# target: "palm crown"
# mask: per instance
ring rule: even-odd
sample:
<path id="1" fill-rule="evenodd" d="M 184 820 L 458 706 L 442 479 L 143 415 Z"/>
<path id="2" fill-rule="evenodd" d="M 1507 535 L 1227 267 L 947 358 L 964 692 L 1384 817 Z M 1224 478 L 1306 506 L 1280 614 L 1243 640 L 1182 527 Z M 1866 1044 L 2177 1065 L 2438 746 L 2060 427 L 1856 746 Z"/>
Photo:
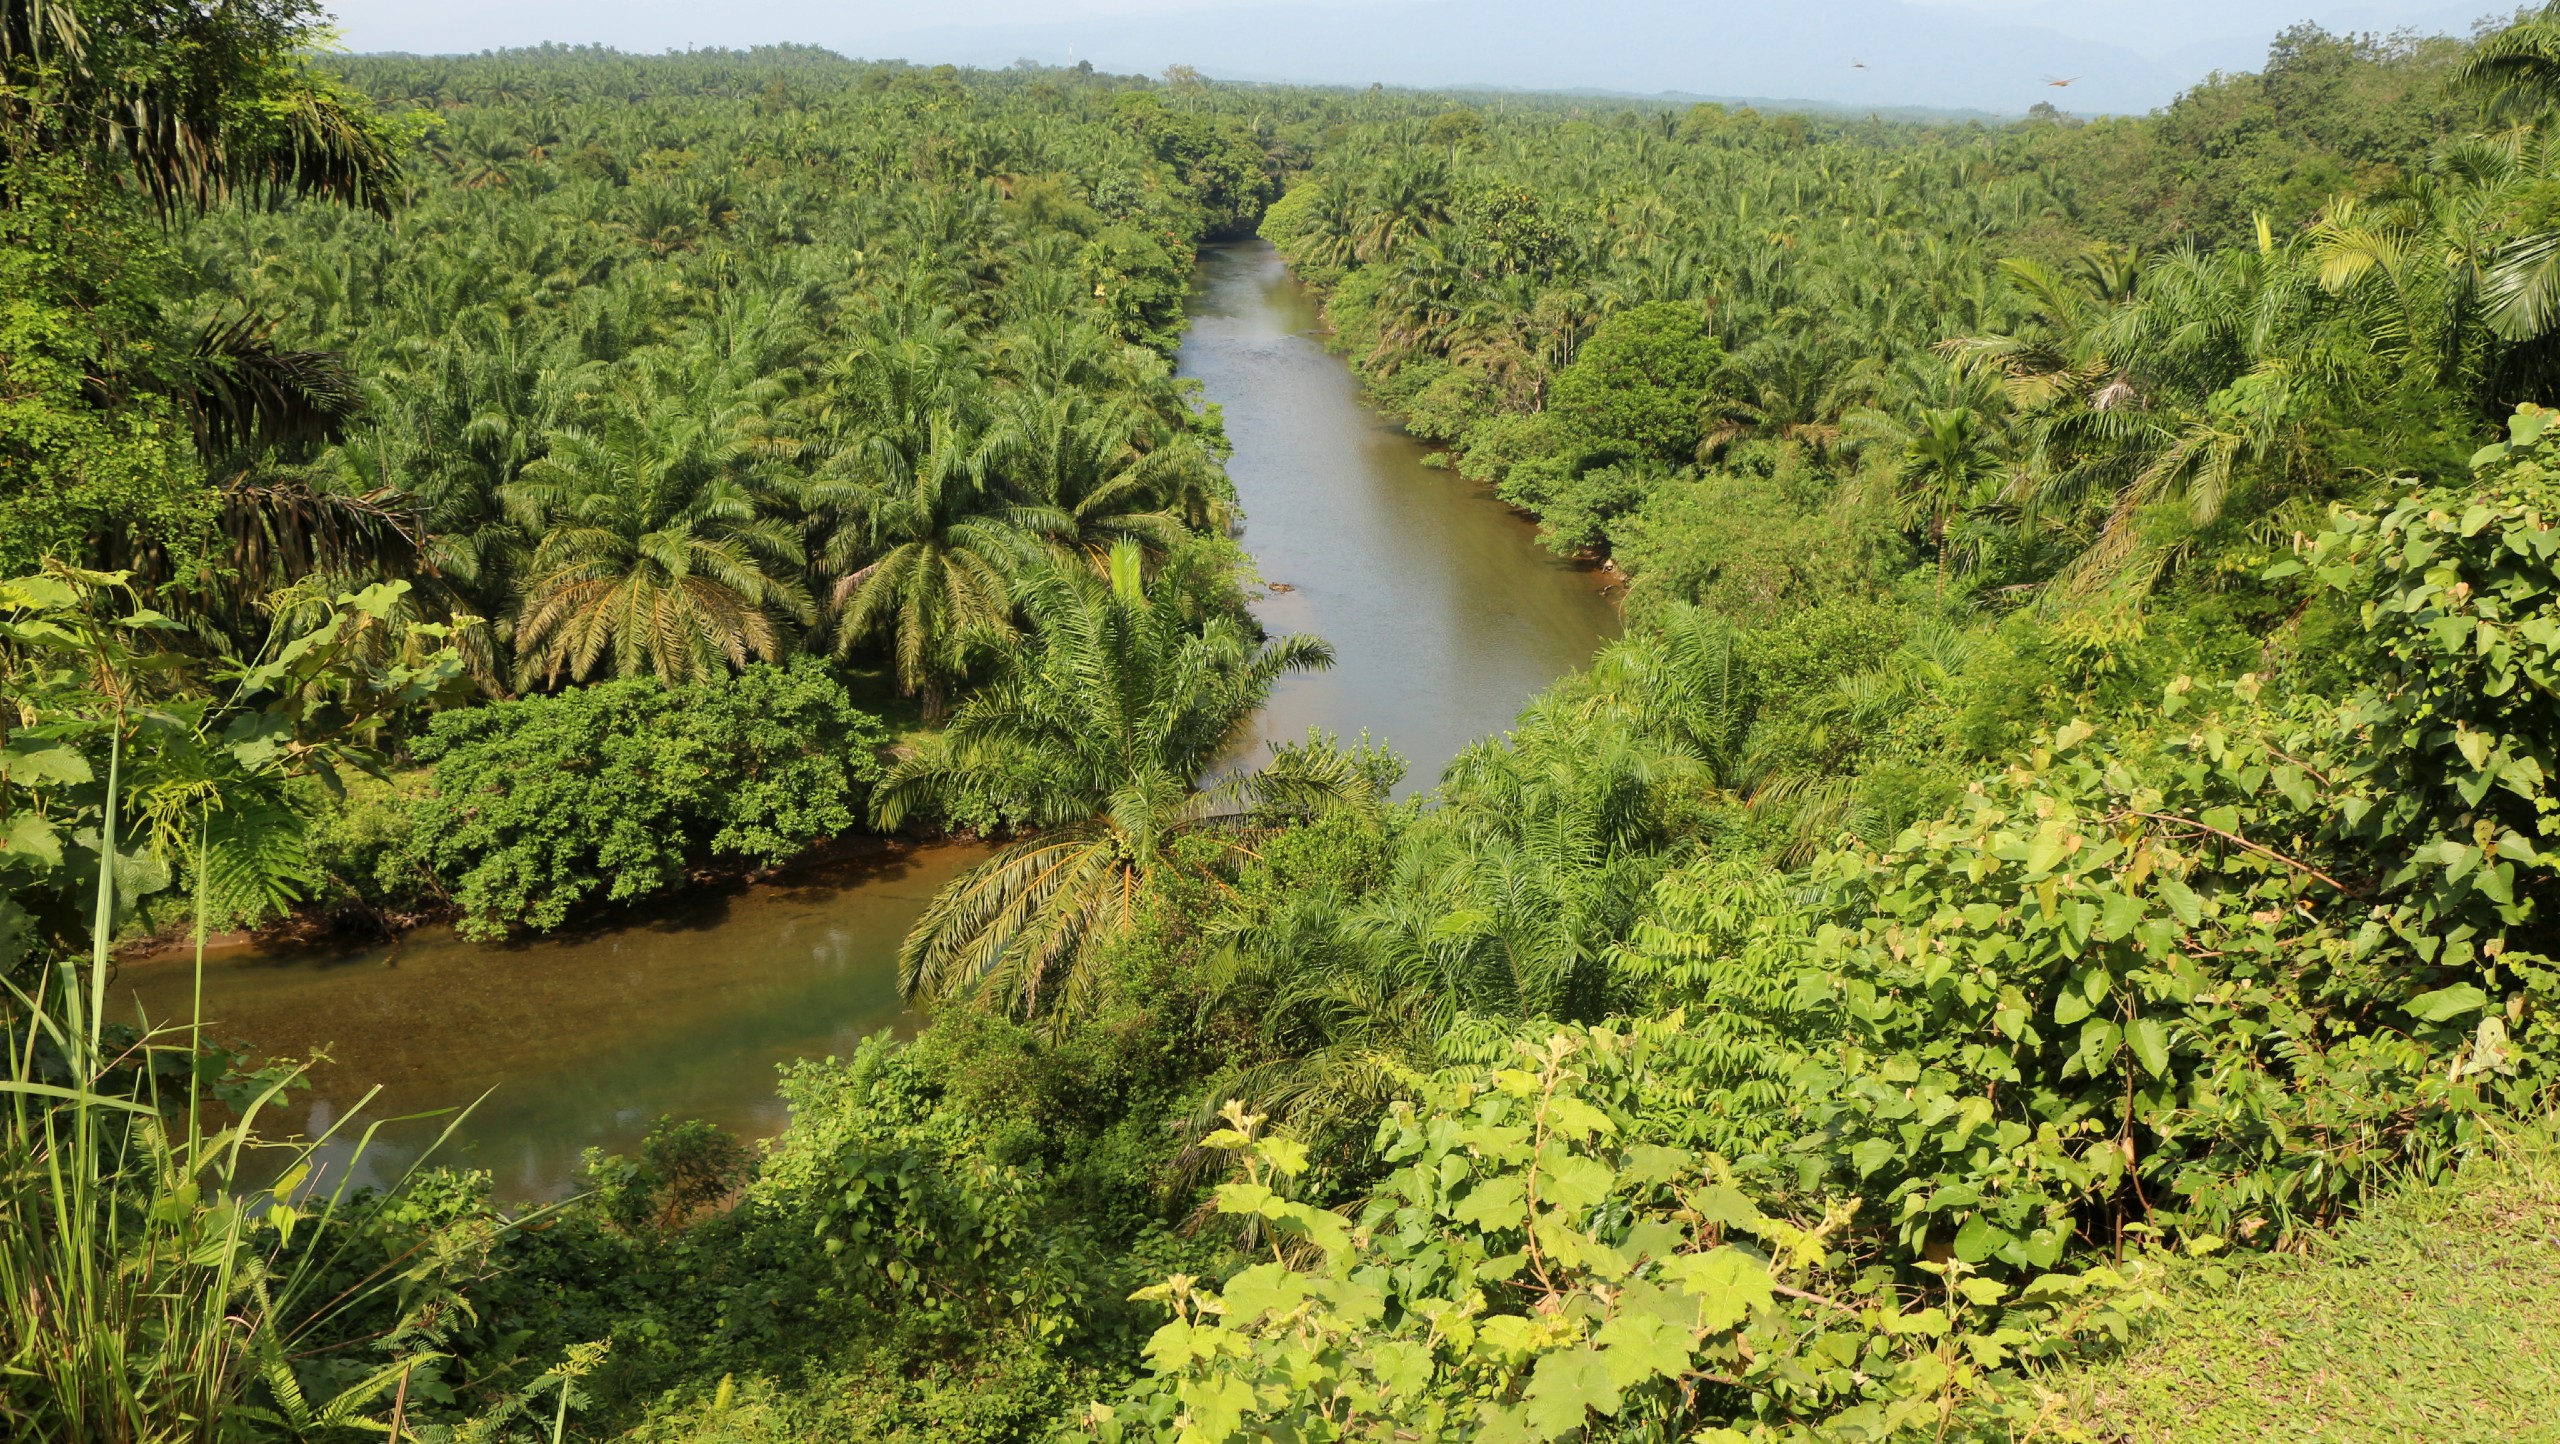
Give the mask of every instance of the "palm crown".
<path id="1" fill-rule="evenodd" d="M 1219 617 L 1196 629 L 1185 619 L 1183 568 L 1169 566 L 1147 581 L 1137 544 L 1123 540 L 1111 552 L 1107 578 L 1070 563 L 1050 562 L 1031 576 L 1022 594 L 1040 640 L 1011 674 L 975 695 L 955 713 L 943 744 L 901 762 L 880 785 L 875 812 L 888 828 L 970 787 L 994 787 L 1016 796 L 1040 834 L 1002 849 L 937 896 L 901 950 L 901 987 L 910 997 L 951 998 L 984 988 L 1026 1015 L 1056 1003 L 1071 1012 L 1089 998 L 1096 979 L 1084 964 L 1092 942 L 1128 927 L 1148 874 L 1171 863 L 1173 841 L 1196 833 L 1234 838 L 1257 780 L 1241 778 L 1204 791 L 1200 781 L 1229 751 L 1238 728 L 1286 672 L 1330 665 L 1333 653 L 1318 639 L 1298 634 L 1258 644 L 1233 620 Z"/>

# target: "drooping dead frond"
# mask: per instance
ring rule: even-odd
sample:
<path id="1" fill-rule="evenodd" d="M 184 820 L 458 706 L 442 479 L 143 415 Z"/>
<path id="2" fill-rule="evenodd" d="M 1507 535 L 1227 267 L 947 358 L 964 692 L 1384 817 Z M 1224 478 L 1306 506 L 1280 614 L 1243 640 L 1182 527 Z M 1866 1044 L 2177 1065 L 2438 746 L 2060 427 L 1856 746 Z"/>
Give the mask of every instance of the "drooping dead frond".
<path id="1" fill-rule="evenodd" d="M 262 452 L 286 443 L 337 442 L 362 405 L 361 391 L 352 370 L 338 352 L 281 348 L 274 343 L 277 322 L 253 312 L 204 330 L 191 348 L 181 398 L 189 412 L 199 453 L 209 460 L 236 452 Z"/>

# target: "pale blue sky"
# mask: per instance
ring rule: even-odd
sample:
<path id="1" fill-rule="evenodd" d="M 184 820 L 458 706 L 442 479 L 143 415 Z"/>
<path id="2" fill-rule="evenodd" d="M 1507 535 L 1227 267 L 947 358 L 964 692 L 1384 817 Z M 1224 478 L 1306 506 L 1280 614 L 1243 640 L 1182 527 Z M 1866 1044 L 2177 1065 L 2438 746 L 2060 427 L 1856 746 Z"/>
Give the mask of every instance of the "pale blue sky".
<path id="1" fill-rule="evenodd" d="M 553 41 L 606 43 L 633 50 L 806 41 L 860 56 L 1000 66 L 1022 56 L 1054 63 L 1078 57 L 1111 69 L 1154 71 L 1176 61 L 1235 78 L 1430 85 L 1474 83 L 1814 99 L 1844 103 L 1958 105 L 2013 113 L 2042 98 L 2085 110 L 2149 108 L 2214 68 L 2253 68 L 2274 32 L 2296 19 L 2316 19 L 2334 29 L 2464 30 L 2496 4 L 2438 0 L 1578 0 L 941 0 L 928 4 L 857 0 L 331 0 L 349 49 L 452 52 Z M 2035 93 L 2044 78 L 2082 77 L 2068 92 Z"/>

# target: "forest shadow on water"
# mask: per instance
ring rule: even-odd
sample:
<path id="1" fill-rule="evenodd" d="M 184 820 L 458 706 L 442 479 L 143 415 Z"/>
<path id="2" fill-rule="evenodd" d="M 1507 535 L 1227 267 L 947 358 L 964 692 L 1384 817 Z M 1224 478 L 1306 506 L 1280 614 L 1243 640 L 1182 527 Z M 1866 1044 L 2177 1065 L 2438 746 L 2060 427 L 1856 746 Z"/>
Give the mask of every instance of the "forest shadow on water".
<path id="1" fill-rule="evenodd" d="M 501 1197 L 552 1198 L 568 1191 L 582 1149 L 629 1152 L 657 1117 L 702 1118 L 747 1137 L 779 1132 L 786 1115 L 773 1086 L 775 1067 L 796 1058 L 849 1054 L 862 1038 L 888 1027 L 911 1032 L 919 1021 L 899 1000 L 894 957 L 906 931 L 937 889 L 985 853 L 977 844 L 939 843 L 826 862 L 762 883 L 692 891 L 568 934 L 496 945 L 466 942 L 444 927 L 423 928 L 387 945 L 275 952 L 243 947 L 210 956 L 205 977 L 207 1037 L 267 1054 L 327 1054 L 284 1121 L 317 1134 L 378 1086 L 358 1125 L 477 1104 L 435 1161 L 490 1170 Z M 118 985 L 127 1005 L 158 1021 L 186 1017 L 194 984 L 192 961 L 180 952 L 125 966 Z M 363 1153 L 358 1182 L 394 1179 L 451 1119 L 449 1115 L 393 1124 Z M 328 1151 L 343 1165 L 352 1147 Z"/>

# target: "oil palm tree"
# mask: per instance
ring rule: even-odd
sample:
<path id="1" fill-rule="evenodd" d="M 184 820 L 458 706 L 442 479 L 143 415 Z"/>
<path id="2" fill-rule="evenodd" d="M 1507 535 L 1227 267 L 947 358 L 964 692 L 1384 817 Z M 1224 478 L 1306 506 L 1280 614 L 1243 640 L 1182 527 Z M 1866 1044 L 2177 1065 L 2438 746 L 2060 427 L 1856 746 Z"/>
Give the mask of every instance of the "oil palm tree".
<path id="1" fill-rule="evenodd" d="M 1038 537 L 1065 529 L 1053 510 L 1010 503 L 989 492 L 984 444 L 966 433 L 958 416 L 946 411 L 929 419 L 918 451 L 904 450 L 891 435 L 879 434 L 836 458 L 803 495 L 819 512 L 838 518 L 822 552 L 822 568 L 836 578 L 832 599 L 839 612 L 834 644 L 839 657 L 885 632 L 901 693 L 921 696 L 928 719 L 940 720 L 947 685 L 967 675 L 970 648 L 1014 637 L 1012 583 L 1037 549 Z"/>
<path id="2" fill-rule="evenodd" d="M 886 829 L 972 788 L 1006 791 L 1038 832 L 1005 847 L 944 889 L 910 933 L 900 952 L 900 986 L 908 997 L 945 1001 L 975 994 L 1021 1015 L 1071 1015 L 1090 1006 L 1097 992 L 1092 945 L 1129 928 L 1152 875 L 1178 862 L 1175 843 L 1199 836 L 1241 847 L 1249 799 L 1267 789 L 1303 804 L 1310 792 L 1374 795 L 1359 773 L 1307 752 L 1270 772 L 1204 789 L 1202 782 L 1282 674 L 1330 665 L 1331 648 L 1309 635 L 1257 643 L 1230 617 L 1186 626 L 1179 566 L 1145 577 L 1139 546 L 1125 539 L 1112 549 L 1107 576 L 1055 561 L 1027 578 L 1022 598 L 1039 636 L 1008 675 L 959 708 L 942 744 L 900 762 L 881 783 L 874 810 Z"/>
<path id="3" fill-rule="evenodd" d="M 1122 398 L 1097 402 L 1081 390 L 1050 393 L 1018 393 L 1001 402 L 984 447 L 989 466 L 1024 504 L 1043 510 L 1053 534 L 1102 563 L 1117 540 L 1135 540 L 1156 556 L 1167 554 L 1198 529 L 1223 529 L 1232 512 L 1216 462 L 1190 438 L 1151 439 L 1142 413 Z"/>
<path id="4" fill-rule="evenodd" d="M 16 158 L 24 145 L 45 152 L 86 151 L 120 165 L 161 213 L 203 212 L 233 196 L 310 195 L 387 214 L 401 172 L 392 132 L 360 95 L 307 65 L 301 56 L 318 36 L 307 12 L 296 7 L 140 3 L 117 7 L 105 24 L 84 25 L 79 6 L 60 0 L 0 0 L 0 158 Z"/>
<path id="5" fill-rule="evenodd" d="M 2529 120 L 2560 102 L 2560 3 L 2548 3 L 2515 24 L 2478 42 L 2455 70 L 2453 80 L 2482 93 L 2491 110 Z"/>
<path id="6" fill-rule="evenodd" d="M 767 507 L 739 473 L 717 421 L 686 414 L 689 409 L 646 392 L 627 396 L 599 430 L 567 428 L 553 434 L 551 450 L 499 492 L 510 517 L 533 539 L 515 635 L 519 687 L 587 679 L 610 654 L 613 672 L 626 676 L 650 672 L 671 683 L 781 655 L 786 647 L 782 621 L 814 621 L 814 609 L 797 576 L 805 558 L 796 530 Z"/>

